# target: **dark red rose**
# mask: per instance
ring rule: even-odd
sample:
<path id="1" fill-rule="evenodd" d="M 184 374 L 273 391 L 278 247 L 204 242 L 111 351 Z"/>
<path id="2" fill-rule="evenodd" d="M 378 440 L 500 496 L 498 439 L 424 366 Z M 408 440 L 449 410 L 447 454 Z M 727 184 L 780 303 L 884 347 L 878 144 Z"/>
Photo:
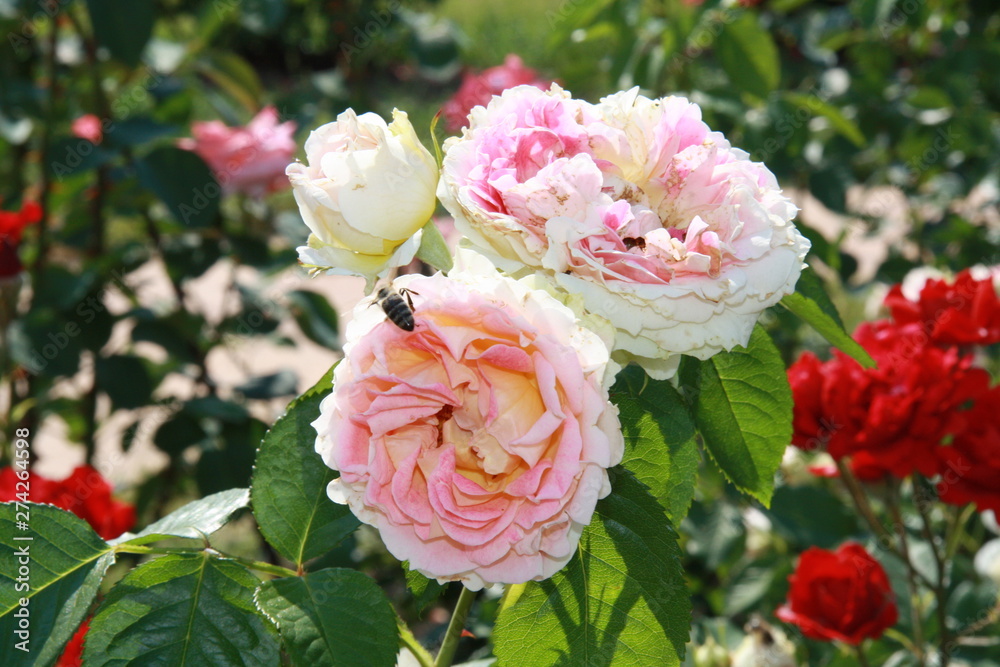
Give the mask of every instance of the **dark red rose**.
<path id="1" fill-rule="evenodd" d="M 85 636 L 89 628 L 90 619 L 85 619 L 75 634 L 67 644 L 55 667 L 81 667 L 82 663 L 82 655 L 84 647 Z"/>
<path id="2" fill-rule="evenodd" d="M 115 500 L 111 497 L 112 487 L 97 470 L 89 466 L 78 466 L 66 479 L 57 481 L 47 479 L 33 472 L 29 479 L 29 501 L 39 503 L 48 503 L 69 511 L 88 522 L 103 539 L 114 539 L 135 525 L 135 508 L 130 504 Z M 18 499 L 16 493 L 24 491 L 16 487 L 18 479 L 14 468 L 8 467 L 0 470 L 0 503 Z"/>
<path id="3" fill-rule="evenodd" d="M 987 345 L 1000 342 L 1000 301 L 990 276 L 979 279 L 974 278 L 970 270 L 959 272 L 952 284 L 945 280 L 929 279 L 922 288 L 917 301 L 912 301 L 904 296 L 901 285 L 894 286 L 886 297 L 885 302 L 895 320 L 901 324 L 918 323 L 923 325 L 928 335 L 935 343 L 943 345 Z"/>
<path id="4" fill-rule="evenodd" d="M 940 499 L 949 504 L 962 505 L 975 502 L 979 511 L 991 509 L 1000 514 L 1000 416 L 1000 385 L 977 400 L 973 408 L 969 411 L 965 429 L 959 433 L 949 445 L 939 448 L 940 467 L 939 472 L 940 478 L 937 488 Z"/>
<path id="5" fill-rule="evenodd" d="M 946 439 L 964 428 L 967 403 L 984 394 L 989 388 L 990 379 L 986 371 L 972 367 L 972 356 L 961 355 L 957 349 L 930 345 L 920 324 L 900 326 L 889 321 L 861 324 L 854 337 L 876 360 L 878 368 L 867 369 L 836 349 L 828 362 L 821 362 L 811 354 L 805 354 L 787 370 L 794 397 L 793 444 L 805 450 L 824 448 L 837 460 L 848 458 L 855 473 L 867 480 L 878 479 L 887 473 L 902 478 L 916 470 L 930 477 L 938 471 L 937 447 Z"/>
<path id="6" fill-rule="evenodd" d="M 806 637 L 829 641 L 838 640 L 855 646 L 867 638 L 876 638 L 897 622 L 898 612 L 891 587 L 884 569 L 861 545 L 847 541 L 834 552 L 814 547 L 807 550 L 801 555 L 795 571 L 789 578 L 791 586 L 786 603 L 777 610 L 776 616 L 783 621 L 798 626 Z"/>
<path id="7" fill-rule="evenodd" d="M 468 115 L 474 106 L 486 106 L 494 95 L 499 95 L 505 90 L 520 85 L 531 85 L 544 90 L 548 89 L 552 82 L 540 79 L 535 70 L 524 66 L 520 57 L 509 53 L 505 59 L 504 64 L 487 69 L 478 74 L 466 73 L 459 89 L 442 107 L 442 111 L 448 132 L 456 132 L 468 125 Z"/>

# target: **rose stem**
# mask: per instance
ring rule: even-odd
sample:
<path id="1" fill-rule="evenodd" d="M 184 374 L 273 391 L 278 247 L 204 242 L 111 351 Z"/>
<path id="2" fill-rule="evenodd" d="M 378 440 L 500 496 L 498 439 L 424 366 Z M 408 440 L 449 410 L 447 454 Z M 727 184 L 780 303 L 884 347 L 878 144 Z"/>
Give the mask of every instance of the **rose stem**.
<path id="1" fill-rule="evenodd" d="M 464 628 L 467 615 L 476 596 L 476 592 L 470 590 L 463 585 L 461 593 L 451 618 L 442 646 L 433 667 L 450 667 L 462 632 Z"/>
<path id="2" fill-rule="evenodd" d="M 858 659 L 858 664 L 862 667 L 870 667 L 870 664 L 867 658 L 861 645 L 859 644 L 853 647 Z"/>
<path id="3" fill-rule="evenodd" d="M 907 569 L 907 584 L 909 589 L 911 601 L 911 619 L 913 627 L 914 641 L 918 662 L 921 666 L 926 665 L 926 659 L 923 635 L 919 594 L 917 586 L 917 573 L 910 556 L 905 524 L 900 511 L 898 493 L 898 485 L 890 482 L 887 486 L 887 504 L 894 522 L 900 546 L 900 551 Z"/>
<path id="4" fill-rule="evenodd" d="M 947 622 L 947 611 L 948 593 L 945 581 L 946 577 L 946 564 L 942 557 L 935 540 L 923 490 L 929 483 L 921 475 L 913 474 L 914 502 L 923 524 L 923 533 L 930 546 L 937 573 L 937 583 L 932 587 L 936 600 L 936 613 L 940 630 L 940 663 L 942 667 L 947 667 L 950 661 L 950 632 Z"/>
<path id="5" fill-rule="evenodd" d="M 418 641 L 414 636 L 408 626 L 397 616 L 397 623 L 401 645 L 408 649 L 411 654 L 416 658 L 421 667 L 434 667 L 434 659 L 430 654 Z"/>

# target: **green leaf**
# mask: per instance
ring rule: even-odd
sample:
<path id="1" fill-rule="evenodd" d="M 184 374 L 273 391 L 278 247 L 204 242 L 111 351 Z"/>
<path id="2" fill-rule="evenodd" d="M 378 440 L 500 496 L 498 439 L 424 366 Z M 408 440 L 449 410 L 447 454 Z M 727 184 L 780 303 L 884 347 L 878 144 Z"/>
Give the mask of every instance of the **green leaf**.
<path id="1" fill-rule="evenodd" d="M 629 472 L 616 467 L 612 494 L 599 502 L 592 523 L 584 530 L 578 551 L 565 568 L 547 580 L 508 587 L 502 602 L 493 638 L 499 666 L 548 665 L 597 667 L 623 664 L 656 667 L 680 665 L 689 633 L 691 606 L 680 562 L 676 535 L 661 506 Z"/>
<path id="2" fill-rule="evenodd" d="M 141 1 L 124 3 L 113 0 L 86 0 L 95 37 L 99 44 L 107 48 L 113 57 L 130 67 L 135 67 L 140 64 L 143 51 L 151 36 L 155 20 L 154 3 Z"/>
<path id="3" fill-rule="evenodd" d="M 108 594 L 91 623 L 85 644 L 84 663 L 90 667 L 129 664 L 211 667 L 273 667 L 279 663 L 279 648 L 277 640 L 266 622 L 257 612 L 253 602 L 253 593 L 260 581 L 241 565 L 205 554 L 192 555 L 169 555 L 145 563 L 128 573 Z"/>
<path id="4" fill-rule="evenodd" d="M 263 87 L 255 70 L 247 61 L 235 53 L 228 51 L 211 51 L 202 55 L 196 64 L 198 71 L 239 103 L 249 112 L 254 113 L 259 109 L 260 101 L 264 96 Z"/>
<path id="5" fill-rule="evenodd" d="M 295 665 L 312 666 L 394 665 L 399 644 L 395 613 L 384 593 L 370 577 L 355 570 L 332 568 L 307 574 L 301 577 L 275 579 L 262 584 L 255 595 L 258 607 L 275 624 Z"/>
<path id="6" fill-rule="evenodd" d="M 444 238 L 432 219 L 423 228 L 420 246 L 416 254 L 417 258 L 429 265 L 445 273 L 451 270 L 453 266 L 453 262 L 450 251 Z"/>
<path id="7" fill-rule="evenodd" d="M 322 346 L 332 350 L 340 350 L 337 313 L 324 296 L 308 290 L 296 290 L 289 293 L 287 297 L 290 303 L 290 310 L 300 329 L 310 340 Z"/>
<path id="8" fill-rule="evenodd" d="M 866 139 L 856 124 L 845 116 L 838 108 L 823 101 L 817 96 L 791 92 L 786 92 L 782 95 L 790 104 L 809 111 L 815 116 L 825 117 L 836 131 L 846 138 L 859 148 L 864 148 L 866 144 Z"/>
<path id="9" fill-rule="evenodd" d="M 736 550 L 742 548 L 745 542 L 746 532 L 742 516 L 738 508 L 724 500 L 718 500 L 710 504 L 699 503 L 694 506 L 682 526 L 682 530 L 689 538 L 686 544 L 686 549 L 691 556 L 704 560 L 708 570 L 715 570 L 732 556 Z"/>
<path id="10" fill-rule="evenodd" d="M 404 563 L 407 586 L 414 598 L 414 605 L 420 614 L 426 607 L 440 597 L 446 588 L 446 585 L 439 584 L 435 579 L 430 579 L 419 572 L 409 569 L 409 562 Z"/>
<path id="11" fill-rule="evenodd" d="M 150 525 L 136 535 L 127 533 L 115 541 L 115 543 L 144 544 L 174 537 L 200 539 L 205 535 L 210 535 L 229 522 L 235 513 L 250 504 L 249 490 L 244 488 L 226 490 L 189 503 Z"/>
<path id="12" fill-rule="evenodd" d="M 219 213 L 221 189 L 208 165 L 196 153 L 171 146 L 164 146 L 154 150 L 136 163 L 138 181 L 155 194 L 165 205 L 176 220 L 187 227 L 208 227 Z"/>
<path id="13" fill-rule="evenodd" d="M 668 382 L 651 380 L 638 366 L 630 366 L 620 373 L 611 392 L 612 401 L 617 405 L 626 445 L 622 465 L 633 473 L 662 505 L 673 522 L 678 523 L 687 512 L 694 492 L 699 456 L 695 435 L 695 426 L 686 404 L 674 386 Z"/>
<path id="14" fill-rule="evenodd" d="M 770 34 L 760 26 L 756 12 L 745 12 L 737 18 L 724 26 L 716 42 L 716 52 L 723 69 L 734 86 L 742 90 L 763 98 L 778 87 L 780 80 L 780 64 L 777 48 Z"/>
<path id="15" fill-rule="evenodd" d="M 332 389 L 332 368 L 316 385 L 290 404 L 287 413 L 279 419 L 265 437 L 258 452 L 251 487 L 251 499 L 254 513 L 263 536 L 283 556 L 299 565 L 329 550 L 357 528 L 359 523 L 347 507 L 333 502 L 327 495 L 327 486 L 338 475 L 321 460 L 314 447 L 316 433 L 311 424 L 319 415 L 319 404 Z"/>
<path id="16" fill-rule="evenodd" d="M 296 373 L 289 369 L 284 369 L 270 375 L 251 377 L 233 389 L 247 399 L 268 400 L 274 398 L 297 394 L 298 378 Z"/>
<path id="17" fill-rule="evenodd" d="M 696 372 L 695 419 L 706 448 L 725 476 L 739 489 L 768 505 L 774 488 L 774 477 L 792 435 L 792 399 L 784 365 L 779 352 L 766 332 L 758 325 L 753 331 L 748 346 L 721 353 L 699 364 L 693 372 L 681 371 L 685 381 Z M 687 358 L 684 365 L 689 365 L 695 360 Z"/>
<path id="18" fill-rule="evenodd" d="M 826 292 L 819 278 L 812 269 L 807 267 L 802 273 L 796 286 L 796 292 L 784 297 L 779 303 L 812 327 L 829 342 L 856 360 L 865 368 L 873 368 L 877 365 L 866 350 L 849 336 L 844 328 L 838 312 Z"/>
<path id="19" fill-rule="evenodd" d="M 95 364 L 96 377 L 95 382 L 96 386 L 105 392 L 117 409 L 134 409 L 149 404 L 153 389 L 153 385 L 143 361 L 138 357 L 130 355 L 113 355 L 108 357 L 97 357 Z"/>
<path id="20" fill-rule="evenodd" d="M 0 663 L 6 667 L 53 664 L 86 616 L 105 573 L 115 559 L 111 547 L 95 533 L 87 523 L 71 513 L 53 506 L 30 503 L 2 503 L 0 507 L 0 541 L 6 554 L 0 560 L 0 630 L 4 639 L 0 644 Z M 24 639 L 16 634 L 21 618 L 14 615 L 26 607 L 30 616 L 28 652 L 17 649 L 16 644 Z M 29 530 L 22 530 L 17 522 L 23 522 L 29 526 Z M 28 599 L 28 605 L 22 608 L 19 603 L 22 598 Z M 27 581 L 23 575 L 22 566 L 28 570 Z"/>

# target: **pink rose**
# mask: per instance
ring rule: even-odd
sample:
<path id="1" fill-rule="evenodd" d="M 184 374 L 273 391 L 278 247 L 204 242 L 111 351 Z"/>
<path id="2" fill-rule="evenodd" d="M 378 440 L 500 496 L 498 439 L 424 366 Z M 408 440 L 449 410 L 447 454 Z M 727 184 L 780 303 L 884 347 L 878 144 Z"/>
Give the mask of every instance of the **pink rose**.
<path id="1" fill-rule="evenodd" d="M 75 119 L 71 125 L 71 131 L 74 136 L 85 139 L 96 145 L 101 143 L 103 138 L 103 131 L 102 122 L 95 114 L 85 114 Z"/>
<path id="2" fill-rule="evenodd" d="M 494 583 L 516 583 L 549 578 L 574 555 L 582 529 L 590 522 L 597 500 L 611 492 L 606 468 L 621 462 L 624 443 L 615 407 L 608 400 L 604 376 L 614 377 L 607 345 L 597 334 L 580 326 L 571 310 L 547 293 L 498 274 L 483 257 L 460 250 L 456 268 L 448 277 L 407 275 L 394 282 L 397 289 L 407 288 L 414 303 L 415 329 L 409 333 L 387 320 L 382 310 L 362 301 L 348 326 L 345 358 L 335 370 L 333 393 L 322 402 L 315 447 L 329 466 L 342 474 L 328 488 L 332 500 L 349 505 L 357 518 L 377 528 L 390 553 L 424 574 L 442 581 L 460 581 L 473 590 Z"/>
<path id="3" fill-rule="evenodd" d="M 612 95 L 597 105 L 577 100 L 554 84 L 550 92 L 520 85 L 470 113 L 471 127 L 461 137 L 447 139 L 438 195 L 466 237 L 510 273 L 527 268 L 545 273 L 565 291 L 582 295 L 587 309 L 616 325 L 616 357 L 639 362 L 654 378 L 671 376 L 681 353 L 703 358 L 746 343 L 761 312 L 794 290 L 809 244 L 790 223 L 797 210 L 781 192 L 772 173 L 704 124 L 698 106 L 679 96 L 650 101 L 633 90 Z"/>
<path id="4" fill-rule="evenodd" d="M 508 54 L 503 64 L 485 70 L 478 74 L 466 73 L 459 89 L 442 107 L 442 113 L 446 122 L 446 127 L 449 132 L 456 132 L 468 125 L 468 115 L 474 106 L 486 106 L 494 95 L 498 95 L 510 88 L 520 85 L 530 85 L 544 90 L 548 88 L 551 82 L 541 80 L 534 69 L 525 67 L 520 57 L 513 54 Z"/>
<path id="5" fill-rule="evenodd" d="M 193 139 L 182 139 L 179 144 L 181 148 L 194 151 L 209 164 L 219 182 L 227 192 L 241 192 L 257 198 L 289 186 L 284 170 L 297 151 L 293 136 L 297 124 L 291 120 L 279 124 L 277 111 L 272 105 L 263 109 L 244 127 L 228 127 L 220 121 L 196 122 L 192 124 Z"/>

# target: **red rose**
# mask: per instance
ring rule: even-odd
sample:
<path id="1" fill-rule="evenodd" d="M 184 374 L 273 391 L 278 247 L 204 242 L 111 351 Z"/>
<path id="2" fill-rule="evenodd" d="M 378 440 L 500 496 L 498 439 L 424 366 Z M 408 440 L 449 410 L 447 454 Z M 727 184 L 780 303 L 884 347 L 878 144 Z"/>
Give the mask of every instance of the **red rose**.
<path id="1" fill-rule="evenodd" d="M 30 201 L 25 201 L 18 212 L 0 211 L 0 239 L 6 238 L 14 248 L 20 243 L 22 232 L 29 225 L 38 222 L 42 215 L 42 209 L 37 203 Z"/>
<path id="2" fill-rule="evenodd" d="M 950 445 L 938 448 L 940 463 L 940 480 L 937 487 L 941 501 L 960 506 L 974 501 L 980 511 L 991 509 L 1000 514 L 1000 419 L 1000 385 L 978 399 L 968 414 L 967 427 L 956 436 Z"/>
<path id="3" fill-rule="evenodd" d="M 973 357 L 961 355 L 955 348 L 942 348 L 927 344 L 927 337 L 919 324 L 900 326 L 888 321 L 861 324 L 853 336 L 876 360 L 879 367 L 867 370 L 837 349 L 829 361 L 821 362 L 809 353 L 805 354 L 787 371 L 795 403 L 793 417 L 793 444 L 804 449 L 826 448 L 834 459 L 851 458 L 852 469 L 864 479 L 876 479 L 887 473 L 902 478 L 916 470 L 930 477 L 938 471 L 937 448 L 945 438 L 963 430 L 967 413 L 961 411 L 965 403 L 984 394 L 989 389 L 989 373 L 971 366 Z"/>
<path id="4" fill-rule="evenodd" d="M 82 655 L 84 647 L 85 636 L 89 628 L 90 619 L 85 619 L 75 634 L 67 644 L 55 667 L 81 667 L 82 663 Z"/>
<path id="5" fill-rule="evenodd" d="M 828 641 L 837 640 L 856 645 L 866 638 L 877 638 L 897 621 L 898 613 L 891 587 L 884 569 L 861 545 L 848 541 L 834 552 L 814 547 L 807 550 L 801 555 L 795 571 L 789 578 L 791 586 L 787 602 L 777 610 L 776 615 L 781 620 L 798 626 L 806 637 Z"/>
<path id="6" fill-rule="evenodd" d="M 441 108 L 449 132 L 455 132 L 468 125 L 468 113 L 476 106 L 484 106 L 489 103 L 493 96 L 501 94 L 505 90 L 520 85 L 531 85 L 543 90 L 547 90 L 552 82 L 539 79 L 535 70 L 524 66 L 520 57 L 509 53 L 505 59 L 504 64 L 487 69 L 478 74 L 467 73 L 459 89 Z"/>
<path id="7" fill-rule="evenodd" d="M 928 279 L 921 290 L 917 301 L 912 301 L 905 296 L 901 285 L 894 286 L 886 297 L 885 302 L 895 320 L 900 324 L 919 323 L 935 343 L 945 345 L 987 345 L 1000 342 L 1000 301 L 990 276 L 980 280 L 973 277 L 969 269 L 958 274 L 953 283 L 937 279 Z"/>
<path id="8" fill-rule="evenodd" d="M 88 522 L 103 539 L 114 539 L 135 525 L 135 508 L 130 504 L 114 500 L 111 495 L 112 487 L 97 470 L 89 466 L 79 466 L 64 480 L 56 481 L 47 479 L 35 473 L 30 474 L 29 498 L 31 502 L 51 504 L 71 512 Z M 25 489 L 17 487 L 18 478 L 13 468 L 9 467 L 0 470 L 0 503 L 18 499 L 15 494 Z"/>

